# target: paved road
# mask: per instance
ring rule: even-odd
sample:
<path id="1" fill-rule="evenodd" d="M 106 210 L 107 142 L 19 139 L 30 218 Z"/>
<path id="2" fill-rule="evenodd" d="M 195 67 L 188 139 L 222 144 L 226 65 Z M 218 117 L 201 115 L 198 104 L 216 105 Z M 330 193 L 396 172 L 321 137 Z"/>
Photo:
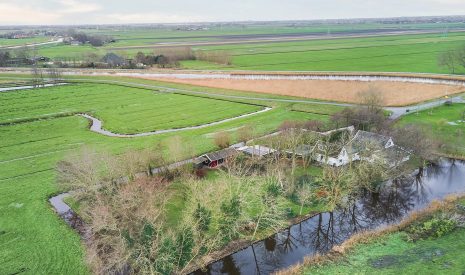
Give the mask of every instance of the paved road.
<path id="1" fill-rule="evenodd" d="M 386 107 L 385 109 L 391 112 L 392 112 L 391 118 L 396 119 L 404 115 L 414 112 L 432 108 L 437 107 L 443 104 L 447 101 L 450 101 L 456 103 L 465 103 L 465 99 L 461 96 L 457 96 L 447 99 L 440 99 L 424 103 L 403 107 Z"/>

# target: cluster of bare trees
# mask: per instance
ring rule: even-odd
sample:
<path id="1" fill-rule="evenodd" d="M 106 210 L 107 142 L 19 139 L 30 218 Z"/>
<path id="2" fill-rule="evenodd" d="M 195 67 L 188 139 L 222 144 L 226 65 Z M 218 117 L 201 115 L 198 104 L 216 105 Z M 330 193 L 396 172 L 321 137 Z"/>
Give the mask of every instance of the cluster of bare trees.
<path id="1" fill-rule="evenodd" d="M 195 59 L 198 60 L 205 61 L 213 63 L 215 63 L 223 65 L 231 65 L 232 63 L 232 57 L 230 53 L 226 51 L 196 51 L 195 54 Z"/>
<path id="2" fill-rule="evenodd" d="M 74 30 L 69 30 L 67 34 L 75 40 L 83 44 L 88 43 L 93 46 L 95 47 L 99 47 L 104 45 L 105 44 L 110 43 L 116 41 L 112 37 L 104 35 L 93 35 L 87 34 L 83 32 L 77 32 Z"/>
<path id="3" fill-rule="evenodd" d="M 439 144 L 426 132 L 424 128 L 416 125 L 405 125 L 402 127 L 398 127 L 393 120 L 389 118 L 387 113 L 383 110 L 384 100 L 379 91 L 376 87 L 371 87 L 367 90 L 359 93 L 359 105 L 356 107 L 346 108 L 340 112 L 333 114 L 331 118 L 334 127 L 348 126 L 353 125 L 357 129 L 379 133 L 387 136 L 391 136 L 396 140 L 396 144 L 404 148 L 411 150 L 416 155 L 424 159 L 431 160 L 435 159 L 434 153 L 438 148 Z"/>
<path id="4" fill-rule="evenodd" d="M 59 83 L 62 79 L 62 75 L 61 73 L 58 69 L 54 67 L 50 67 L 45 69 L 39 68 L 37 66 L 33 66 L 31 70 L 32 81 L 32 85 L 37 88 L 38 87 L 44 86 L 46 83 L 50 83 L 54 84 Z"/>

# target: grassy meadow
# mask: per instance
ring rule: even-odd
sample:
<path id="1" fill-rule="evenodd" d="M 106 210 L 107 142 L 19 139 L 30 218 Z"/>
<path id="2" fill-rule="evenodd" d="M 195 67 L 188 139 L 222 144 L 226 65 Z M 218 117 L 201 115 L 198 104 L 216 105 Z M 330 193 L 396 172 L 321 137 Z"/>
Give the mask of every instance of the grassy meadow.
<path id="1" fill-rule="evenodd" d="M 437 60 L 440 53 L 449 49 L 454 49 L 464 44 L 465 33 L 451 33 L 446 37 L 440 34 L 405 35 L 371 37 L 361 38 L 325 39 L 309 41 L 274 43 L 266 43 L 220 46 L 207 46 L 195 49 L 205 51 L 225 51 L 232 55 L 232 64 L 228 66 L 204 62 L 192 61 L 186 61 L 182 63 L 185 69 L 225 69 L 248 70 L 285 70 L 312 71 L 373 71 L 408 72 L 450 73 L 447 69 L 439 67 Z"/>
<path id="2" fill-rule="evenodd" d="M 171 134 L 125 139 L 107 137 L 88 131 L 89 122 L 85 118 L 74 116 L 67 116 L 33 121 L 0 127 L 0 274 L 22 273 L 27 274 L 85 274 L 89 272 L 84 261 L 84 251 L 78 235 L 69 228 L 53 211 L 47 200 L 51 196 L 60 192 L 56 182 L 55 166 L 58 161 L 85 146 L 98 150 L 117 154 L 130 150 L 153 148 L 158 144 L 167 144 L 175 134 Z M 152 106 L 154 114 L 159 112 L 149 100 L 161 95 L 145 90 L 106 85 L 88 84 L 78 84 L 48 89 L 31 90 L 2 93 L 2 122 L 17 118 L 20 113 L 29 117 L 43 117 L 50 113 L 71 110 L 100 112 L 104 121 L 113 120 L 115 129 L 123 131 L 122 127 L 131 126 L 117 121 L 125 111 L 133 112 Z M 283 120 L 303 120 L 307 119 L 328 120 L 327 116 L 315 114 L 290 111 L 287 106 L 276 104 L 272 111 L 201 129 L 177 133 L 192 149 L 196 154 L 211 151 L 216 149 L 212 141 L 212 134 L 221 131 L 235 129 L 247 124 L 254 125 L 257 133 L 261 134 L 273 131 Z M 150 122 L 150 111 L 138 113 L 141 117 L 138 123 L 142 126 L 151 123 L 155 127 L 157 122 Z M 239 112 L 243 112 L 243 108 L 256 108 L 244 104 L 225 102 L 228 106 L 239 106 Z M 140 107 L 127 107 L 136 102 L 134 94 L 141 98 Z M 36 105 L 27 99 L 35 93 Z M 208 99 L 200 98 L 198 102 L 202 106 Z M 98 97 L 99 92 L 106 94 L 106 100 Z M 45 100 L 37 98 L 42 91 Z M 10 104 L 3 104 L 6 99 L 11 99 Z M 183 107 L 179 112 L 189 114 Z M 181 95 L 165 95 L 176 98 Z M 228 91 L 217 91 L 222 94 Z M 215 104 L 222 104 L 215 100 Z"/>
<path id="3" fill-rule="evenodd" d="M 16 39 L 12 39 L 0 38 L 0 47 L 19 46 L 29 44 L 46 42 L 50 40 L 50 38 L 44 36 L 40 36 L 38 37 L 26 38 Z"/>
<path id="4" fill-rule="evenodd" d="M 462 116 L 465 111 L 465 104 L 455 104 L 451 106 L 440 106 L 433 109 L 418 112 L 410 114 L 401 118 L 399 122 L 400 125 L 411 124 L 422 126 L 427 132 L 431 134 L 433 138 L 441 143 L 441 151 L 445 154 L 452 156 L 465 157 L 465 123 L 458 121 L 462 120 Z"/>
<path id="5" fill-rule="evenodd" d="M 74 84 L 48 88 L 44 88 L 33 90 L 26 90 L 13 93 L 4 93 L 0 94 L 2 112 L 0 116 L 0 123 L 13 123 L 17 121 L 31 120 L 45 115 L 50 116 L 57 116 L 64 113 L 86 113 L 91 114 L 105 122 L 105 129 L 119 133 L 136 133 L 198 125 L 221 120 L 260 110 L 263 108 L 258 106 L 200 97 L 156 92 L 151 90 L 101 84 Z"/>

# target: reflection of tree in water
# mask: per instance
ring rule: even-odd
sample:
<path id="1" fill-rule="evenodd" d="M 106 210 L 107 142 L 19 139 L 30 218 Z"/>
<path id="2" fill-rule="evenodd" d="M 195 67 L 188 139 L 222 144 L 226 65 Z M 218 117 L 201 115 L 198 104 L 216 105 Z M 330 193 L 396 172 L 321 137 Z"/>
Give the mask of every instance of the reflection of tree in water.
<path id="1" fill-rule="evenodd" d="M 360 214 L 358 215 L 364 217 L 365 224 L 369 224 L 372 227 L 384 224 L 388 224 L 399 221 L 403 216 L 415 207 L 415 201 L 419 195 L 414 187 L 414 180 L 410 178 L 401 178 L 395 180 L 390 184 L 383 188 L 377 193 L 370 193 L 368 192 L 358 200 Z"/>
<path id="2" fill-rule="evenodd" d="M 439 165 L 431 165 L 420 170 L 416 174 L 409 177 L 403 177 L 389 182 L 376 193 L 366 191 L 359 195 L 357 199 L 349 200 L 348 206 L 338 208 L 333 212 L 319 214 L 299 224 L 293 226 L 251 247 L 253 255 L 248 254 L 246 264 L 256 266 L 256 274 L 267 274 L 301 260 L 303 254 L 308 255 L 315 253 L 325 253 L 335 245 L 341 243 L 356 232 L 377 227 L 383 224 L 388 224 L 397 222 L 408 213 L 420 205 L 424 205 L 430 201 L 436 189 L 431 186 L 437 183 L 448 186 L 462 180 L 465 172 L 465 163 L 456 161 Z M 242 266 L 238 267 L 232 257 L 224 258 L 222 271 L 231 274 L 238 274 Z M 238 257 L 237 261 L 241 262 Z"/>
<path id="3" fill-rule="evenodd" d="M 447 179 L 447 187 L 451 187 L 458 182 L 457 181 L 463 180 L 464 176 L 464 171 L 465 161 L 459 160 L 450 160 L 446 172 L 448 176 Z"/>
<path id="4" fill-rule="evenodd" d="M 256 246 L 254 252 L 258 252 L 255 255 L 255 262 L 259 274 L 265 274 L 270 273 L 280 268 L 284 265 L 284 259 L 283 255 L 291 254 L 294 248 L 298 247 L 295 241 L 295 237 L 290 233 L 292 232 L 288 229 L 264 240 L 263 242 Z"/>
<path id="5" fill-rule="evenodd" d="M 238 268 L 234 259 L 231 255 L 224 258 L 223 257 L 222 263 L 222 267 L 220 271 L 222 273 L 223 273 L 234 275 L 238 274 L 237 275 L 241 274 L 240 269 L 241 268 Z"/>

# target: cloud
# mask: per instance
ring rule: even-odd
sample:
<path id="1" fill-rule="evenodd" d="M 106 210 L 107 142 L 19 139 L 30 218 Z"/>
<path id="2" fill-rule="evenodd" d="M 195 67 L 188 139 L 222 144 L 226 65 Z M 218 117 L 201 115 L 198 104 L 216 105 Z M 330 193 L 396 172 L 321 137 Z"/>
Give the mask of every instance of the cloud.
<path id="1" fill-rule="evenodd" d="M 465 0 L 353 0 L 349 3 L 345 0 L 288 0 L 285 4 L 280 0 L 195 0 L 171 0 L 167 1 L 141 0 L 122 1 L 114 0 L 0 0 L 0 24 L 71 24 L 136 23 L 175 23 L 209 21 L 266 20 L 303 20 L 337 18 L 354 18 L 377 17 L 446 15 L 465 14 Z"/>
<path id="2" fill-rule="evenodd" d="M 185 15 L 171 14 L 166 14 L 149 12 L 147 13 L 115 13 L 109 14 L 102 16 L 101 20 L 104 22 L 123 23 L 168 23 L 191 22 L 201 22 L 208 21 L 207 17 Z"/>
<path id="3" fill-rule="evenodd" d="M 75 0 L 59 0 L 57 1 L 62 7 L 56 10 L 56 12 L 60 14 L 77 13 L 90 13 L 102 10 L 102 6 L 98 4 L 92 3 L 79 2 Z"/>
<path id="4" fill-rule="evenodd" d="M 42 11 L 26 6 L 20 6 L 15 4 L 7 3 L 0 3 L 0 12 L 1 10 L 0 23 L 3 24 L 36 24 L 40 22 L 47 24 L 51 24 L 59 22 L 61 16 L 52 12 L 48 12 Z"/>

